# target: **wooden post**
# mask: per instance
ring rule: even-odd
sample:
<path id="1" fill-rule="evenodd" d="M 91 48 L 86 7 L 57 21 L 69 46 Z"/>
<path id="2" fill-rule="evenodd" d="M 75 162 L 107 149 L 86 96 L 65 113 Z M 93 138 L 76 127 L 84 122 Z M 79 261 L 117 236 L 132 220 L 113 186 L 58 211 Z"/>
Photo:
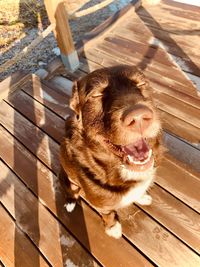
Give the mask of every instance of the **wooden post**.
<path id="1" fill-rule="evenodd" d="M 55 27 L 54 34 L 56 38 L 61 54 L 61 58 L 65 67 L 73 71 L 77 69 L 79 65 L 79 61 L 78 56 L 73 43 L 73 40 L 71 32 L 69 25 L 68 16 L 64 1 L 62 0 L 44 0 L 49 19 L 51 23 L 55 23 Z"/>

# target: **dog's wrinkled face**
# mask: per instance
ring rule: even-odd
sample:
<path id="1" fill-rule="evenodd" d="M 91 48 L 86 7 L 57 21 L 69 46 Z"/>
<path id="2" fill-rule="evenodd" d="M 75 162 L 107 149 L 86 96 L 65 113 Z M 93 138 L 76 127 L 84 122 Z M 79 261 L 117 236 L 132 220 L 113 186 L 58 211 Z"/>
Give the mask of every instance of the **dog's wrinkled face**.
<path id="1" fill-rule="evenodd" d="M 156 138 L 161 128 L 159 119 L 151 98 L 151 90 L 144 76 L 139 70 L 134 67 L 124 65 L 105 69 L 101 69 L 93 72 L 83 78 L 74 85 L 70 106 L 77 113 L 77 120 L 87 135 L 96 140 L 100 140 L 122 158 L 124 163 L 133 170 L 138 171 L 143 171 L 153 166 L 153 157 L 150 143 L 152 139 Z"/>

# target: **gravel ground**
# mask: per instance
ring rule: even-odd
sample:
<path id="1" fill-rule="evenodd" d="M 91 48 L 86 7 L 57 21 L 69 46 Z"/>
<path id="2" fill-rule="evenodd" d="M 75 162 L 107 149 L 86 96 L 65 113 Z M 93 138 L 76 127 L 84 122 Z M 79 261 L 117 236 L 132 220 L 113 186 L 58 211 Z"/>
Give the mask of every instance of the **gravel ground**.
<path id="1" fill-rule="evenodd" d="M 12 73 L 18 70 L 25 70 L 29 72 L 34 72 L 38 69 L 45 66 L 56 57 L 55 53 L 52 50 L 58 46 L 52 32 L 36 47 L 25 57 L 24 57 L 14 65 L 1 73 L 0 74 L 0 81 L 4 79 Z M 74 40 L 76 42 L 82 39 L 84 34 L 88 32 L 98 25 L 110 16 L 123 7 L 127 4 L 131 2 L 131 0 L 119 0 L 115 1 L 105 8 L 76 20 L 71 20 L 70 24 Z M 24 32 L 26 36 L 21 39 L 16 40 L 9 48 L 1 53 L 0 61 L 0 65 L 4 63 L 10 59 L 18 53 L 25 47 L 30 44 L 32 40 L 33 40 L 38 36 L 39 30 L 36 28 L 29 29 L 27 28 Z M 87 8 L 101 2 L 97 0 L 90 0 L 82 9 Z"/>

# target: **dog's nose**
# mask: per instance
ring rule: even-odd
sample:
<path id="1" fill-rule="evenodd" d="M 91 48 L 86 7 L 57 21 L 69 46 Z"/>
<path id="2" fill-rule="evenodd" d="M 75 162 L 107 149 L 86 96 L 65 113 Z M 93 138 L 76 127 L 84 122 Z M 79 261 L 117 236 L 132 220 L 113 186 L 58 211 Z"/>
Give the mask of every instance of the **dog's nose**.
<path id="1" fill-rule="evenodd" d="M 122 117 L 122 122 L 124 126 L 124 127 L 129 128 L 132 130 L 142 133 L 151 125 L 153 118 L 153 112 L 150 108 L 146 106 L 141 104 L 138 104 L 133 107 L 125 111 Z"/>

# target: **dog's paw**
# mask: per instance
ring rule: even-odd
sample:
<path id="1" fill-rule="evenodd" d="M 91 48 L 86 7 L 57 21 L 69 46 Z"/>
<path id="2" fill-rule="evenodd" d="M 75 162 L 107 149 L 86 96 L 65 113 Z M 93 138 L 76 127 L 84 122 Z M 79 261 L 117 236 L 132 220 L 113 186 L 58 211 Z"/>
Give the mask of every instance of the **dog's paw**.
<path id="1" fill-rule="evenodd" d="M 76 202 L 69 202 L 71 203 L 67 203 L 63 206 L 66 208 L 67 212 L 72 212 L 74 209 L 76 205 Z"/>
<path id="2" fill-rule="evenodd" d="M 112 227 L 108 228 L 105 229 L 106 234 L 117 239 L 121 237 L 122 235 L 122 229 L 121 224 L 117 221 Z"/>
<path id="3" fill-rule="evenodd" d="M 152 197 L 150 195 L 146 194 L 144 194 L 141 198 L 136 201 L 136 203 L 142 205 L 147 205 L 145 206 L 150 205 L 151 205 L 152 201 Z"/>

